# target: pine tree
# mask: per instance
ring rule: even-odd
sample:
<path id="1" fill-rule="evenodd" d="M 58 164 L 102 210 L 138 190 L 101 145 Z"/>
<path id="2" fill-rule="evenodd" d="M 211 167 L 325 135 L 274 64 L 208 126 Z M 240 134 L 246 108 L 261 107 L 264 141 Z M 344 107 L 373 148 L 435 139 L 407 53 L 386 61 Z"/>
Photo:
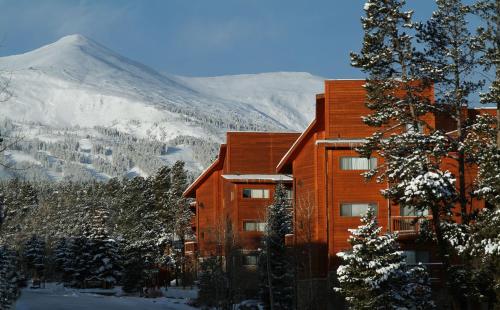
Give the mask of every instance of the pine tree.
<path id="1" fill-rule="evenodd" d="M 473 298 L 475 302 L 487 302 L 490 310 L 497 305 L 500 299 L 500 210 L 495 207 L 482 209 L 476 219 L 467 226 L 467 230 L 461 234 L 464 240 L 455 244 L 459 254 L 467 260 L 472 261 L 472 265 L 468 275 L 467 281 L 471 282 L 468 286 L 468 296 Z"/>
<path id="2" fill-rule="evenodd" d="M 38 205 L 38 199 L 36 191 L 31 184 L 16 179 L 12 179 L 2 188 L 4 201 L 2 203 L 3 214 L 0 229 L 0 239 L 12 247 L 18 249 L 20 245 L 22 245 L 27 236 L 25 236 L 29 229 L 29 222 L 31 213 L 37 209 Z"/>
<path id="3" fill-rule="evenodd" d="M 173 234 L 170 235 L 176 239 L 171 241 L 171 245 L 176 243 L 180 246 L 172 252 L 175 254 L 174 261 L 176 262 L 175 267 L 176 273 L 180 272 L 182 279 L 182 286 L 186 285 L 186 279 L 187 281 L 186 260 L 184 254 L 184 245 L 186 241 L 193 237 L 193 233 L 191 227 L 191 222 L 193 214 L 190 209 L 189 204 L 189 200 L 183 197 L 183 193 L 188 186 L 187 173 L 184 168 L 185 164 L 183 161 L 178 161 L 171 167 L 171 185 L 169 191 L 170 208 L 174 217 Z"/>
<path id="4" fill-rule="evenodd" d="M 34 234 L 31 238 L 26 241 L 24 245 L 23 258 L 28 272 L 31 277 L 39 279 L 44 277 L 44 273 L 46 262 L 46 248 L 45 241 Z"/>
<path id="5" fill-rule="evenodd" d="M 396 240 L 397 236 L 391 233 L 381 234 L 382 227 L 377 224 L 374 208 L 370 208 L 361 219 L 363 225 L 355 229 L 349 229 L 351 235 L 349 239 L 352 249 L 348 251 L 340 252 L 336 255 L 342 259 L 342 263 L 337 270 L 339 286 L 336 290 L 344 295 L 351 309 L 430 309 L 434 307 L 431 297 L 430 284 L 425 268 L 421 266 L 410 268 L 406 265 L 404 256 Z"/>
<path id="6" fill-rule="evenodd" d="M 0 309 L 9 309 L 12 304 L 17 298 L 19 296 L 19 292 L 17 284 L 17 276 L 15 258 L 14 254 L 8 249 L 4 246 L 0 246 Z"/>
<path id="7" fill-rule="evenodd" d="M 478 43 L 477 48 L 482 53 L 481 60 L 484 73 L 490 72 L 490 70 L 494 72 L 494 76 L 491 80 L 491 84 L 488 92 L 481 94 L 481 103 L 491 103 L 496 104 L 497 111 L 496 130 L 496 143 L 497 151 L 500 152 L 500 65 L 500 3 L 498 0 L 479 0 L 473 5 L 474 12 L 483 20 L 478 29 Z"/>
<path id="8" fill-rule="evenodd" d="M 285 186 L 281 183 L 276 185 L 273 204 L 268 209 L 266 230 L 266 234 L 264 239 L 265 247 L 265 252 L 260 258 L 260 262 L 262 278 L 262 288 L 261 293 L 267 309 L 290 309 L 293 307 L 294 295 L 294 289 L 293 285 L 294 281 L 293 264 L 290 258 L 291 256 L 286 247 L 285 242 L 285 235 L 292 233 L 292 218 L 290 201 L 287 197 Z"/>
<path id="9" fill-rule="evenodd" d="M 69 276 L 69 285 L 73 287 L 85 287 L 85 280 L 88 279 L 91 274 L 91 263 L 90 263 L 92 259 L 91 250 L 88 239 L 83 236 L 78 236 L 67 239 L 67 256 L 70 258 L 66 261 L 66 265 L 64 266 L 64 270 Z"/>
<path id="10" fill-rule="evenodd" d="M 460 149 L 464 160 L 462 148 L 465 134 L 461 133 L 458 143 L 451 136 L 438 130 L 425 121 L 424 115 L 440 112 L 445 103 L 435 104 L 431 99 L 433 79 L 441 78 L 440 82 L 450 90 L 452 85 L 454 90 L 469 92 L 454 97 L 449 93 L 449 97 L 456 100 L 456 104 L 460 105 L 469 93 L 477 88 L 461 78 L 456 86 L 447 80 L 455 73 L 445 64 L 454 61 L 464 61 L 459 65 L 470 66 L 463 59 L 447 59 L 448 55 L 442 55 L 437 51 L 420 52 L 416 47 L 414 35 L 416 30 L 420 30 L 419 39 L 425 38 L 429 45 L 436 44 L 453 49 L 450 45 L 446 30 L 450 23 L 463 23 L 463 12 L 457 9 L 461 3 L 449 1 L 459 12 L 451 11 L 457 15 L 447 16 L 448 12 L 443 7 L 446 1 L 439 1 L 438 10 L 427 26 L 417 26 L 412 20 L 412 11 L 404 11 L 405 0 L 369 0 L 365 6 L 366 16 L 362 20 L 365 36 L 361 54 L 352 54 L 352 65 L 367 73 L 366 88 L 367 92 L 366 105 L 373 111 L 363 119 L 366 124 L 377 129 L 364 145 L 357 149 L 363 157 L 370 157 L 375 152 L 385 159 L 385 164 L 365 174 L 368 179 L 376 177 L 378 182 L 386 182 L 389 188 L 383 191 L 383 195 L 394 203 L 421 212 L 431 211 L 432 219 L 428 226 L 438 246 L 439 256 L 443 266 L 449 297 L 456 295 L 452 283 L 453 277 L 448 271 L 451 265 L 450 256 L 455 252 L 447 237 L 451 232 L 461 230 L 453 221 L 452 212 L 456 202 L 464 202 L 464 185 L 458 193 L 455 185 L 456 179 L 450 172 L 440 170 L 443 159 L 448 157 L 451 151 Z M 444 15 L 448 24 L 440 28 L 440 20 Z M 452 110 L 455 117 L 461 113 L 461 109 Z M 433 67 L 433 61 L 442 66 Z M 466 40 L 460 35 L 457 40 Z M 463 183 L 463 178 L 459 178 L 459 183 Z M 467 40 L 464 45 L 471 43 Z"/>
<path id="11" fill-rule="evenodd" d="M 449 139 L 449 158 L 457 161 L 458 171 L 457 177 L 458 195 L 462 222 L 467 223 L 470 217 L 468 205 L 471 196 L 467 191 L 465 172 L 467 161 L 475 163 L 478 161 L 467 150 L 464 146 L 469 131 L 474 128 L 472 125 L 475 119 L 468 113 L 464 113 L 464 109 L 469 109 L 469 96 L 479 89 L 484 83 L 473 76 L 475 70 L 478 66 L 479 59 L 475 50 L 476 41 L 468 29 L 468 19 L 471 10 L 470 6 L 463 4 L 461 0 L 436 0 L 437 9 L 433 12 L 432 16 L 425 24 L 418 27 L 418 38 L 425 46 L 424 54 L 425 63 L 422 67 L 428 78 L 435 81 L 436 97 L 435 105 L 442 115 L 448 116 L 453 122 L 456 128 L 454 132 L 442 135 Z"/>
<path id="12" fill-rule="evenodd" d="M 60 238 L 56 243 L 54 249 L 54 255 L 55 269 L 62 274 L 62 282 L 66 283 L 70 283 L 70 275 L 66 267 L 69 266 L 71 258 L 68 247 L 69 243 L 67 238 Z"/>
<path id="13" fill-rule="evenodd" d="M 88 239 L 92 257 L 92 261 L 90 263 L 92 277 L 105 283 L 107 287 L 115 285 L 119 280 L 121 273 L 119 247 L 115 239 L 111 238 L 108 227 L 110 219 L 108 211 L 104 201 L 99 201 L 97 205 L 93 205 L 91 209 L 92 214 L 91 214 L 89 231 L 87 232 L 86 237 Z"/>
<path id="14" fill-rule="evenodd" d="M 227 278 L 223 268 L 222 262 L 220 257 L 208 257 L 202 261 L 200 266 L 199 289 L 197 300 L 198 303 L 208 307 L 215 307 L 219 309 L 228 303 L 227 298 L 228 300 Z"/>
<path id="15" fill-rule="evenodd" d="M 162 255 L 159 241 L 163 239 L 164 223 L 161 222 L 150 180 L 137 177 L 131 180 L 124 181 L 119 200 L 120 210 L 117 229 L 126 243 L 124 247 L 124 253 L 126 262 L 124 268 L 124 278 L 128 281 L 137 280 L 137 283 L 128 285 L 130 287 L 137 285 L 150 285 L 152 281 L 152 276 L 156 271 Z M 137 264 L 134 269 L 133 263 Z M 136 277 L 140 274 L 140 278 Z"/>

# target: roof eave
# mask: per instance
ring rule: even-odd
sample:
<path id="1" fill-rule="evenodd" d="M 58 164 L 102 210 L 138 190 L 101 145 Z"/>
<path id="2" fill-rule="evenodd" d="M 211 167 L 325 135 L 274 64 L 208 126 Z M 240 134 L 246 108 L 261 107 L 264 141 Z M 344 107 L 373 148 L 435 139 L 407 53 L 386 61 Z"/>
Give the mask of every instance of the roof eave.
<path id="1" fill-rule="evenodd" d="M 299 147 L 304 141 L 309 134 L 315 127 L 317 122 L 316 117 L 309 125 L 306 129 L 298 138 L 283 157 L 278 164 L 276 168 L 276 172 L 278 173 L 282 173 L 284 169 L 294 158 Z"/>
<path id="2" fill-rule="evenodd" d="M 196 196 L 196 190 L 207 177 L 221 165 L 223 164 L 226 150 L 226 146 L 225 144 L 221 144 L 218 157 L 217 158 L 213 163 L 198 176 L 195 181 L 191 183 L 188 187 L 183 193 L 183 197 L 188 198 L 195 198 Z"/>

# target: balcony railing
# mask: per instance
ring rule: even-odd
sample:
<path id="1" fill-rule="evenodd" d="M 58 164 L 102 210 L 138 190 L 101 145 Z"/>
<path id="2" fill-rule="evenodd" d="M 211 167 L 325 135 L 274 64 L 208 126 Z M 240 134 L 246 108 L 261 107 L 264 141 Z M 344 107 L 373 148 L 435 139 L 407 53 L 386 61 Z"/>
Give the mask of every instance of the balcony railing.
<path id="1" fill-rule="evenodd" d="M 194 254 L 197 250 L 197 242 L 195 241 L 188 241 L 184 243 L 184 249 L 186 254 Z"/>
<path id="2" fill-rule="evenodd" d="M 419 232 L 423 221 L 431 217 L 411 216 L 391 216 L 391 232 L 397 232 L 401 235 L 417 235 Z"/>

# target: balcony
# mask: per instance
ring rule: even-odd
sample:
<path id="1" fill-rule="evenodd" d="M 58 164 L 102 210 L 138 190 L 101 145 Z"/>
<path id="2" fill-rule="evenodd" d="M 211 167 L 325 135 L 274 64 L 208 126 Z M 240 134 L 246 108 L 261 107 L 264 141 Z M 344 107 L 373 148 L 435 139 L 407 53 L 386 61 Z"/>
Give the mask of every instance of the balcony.
<path id="1" fill-rule="evenodd" d="M 193 255 L 196 253 L 197 249 L 197 242 L 195 241 L 188 241 L 184 243 L 184 250 L 186 255 Z"/>
<path id="2" fill-rule="evenodd" d="M 411 216 L 391 216 L 391 232 L 397 232 L 401 237 L 406 236 L 416 236 L 419 234 L 421 225 L 424 220 L 432 218 L 431 217 Z"/>

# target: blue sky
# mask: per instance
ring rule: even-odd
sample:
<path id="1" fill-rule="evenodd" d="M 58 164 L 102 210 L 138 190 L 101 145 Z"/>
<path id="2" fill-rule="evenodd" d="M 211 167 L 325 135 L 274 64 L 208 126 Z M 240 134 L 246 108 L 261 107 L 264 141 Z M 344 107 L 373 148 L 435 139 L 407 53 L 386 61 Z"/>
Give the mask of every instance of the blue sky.
<path id="1" fill-rule="evenodd" d="M 85 35 L 118 52 L 162 72 L 192 76 L 207 76 L 278 71 L 305 71 L 328 78 L 353 78 L 362 76 L 358 70 L 349 66 L 349 51 L 360 49 L 362 36 L 360 18 L 363 14 L 363 0 L 166 0 L 101 0 L 87 1 L 65 0 L 0 0 L 0 56 L 22 53 L 54 41 L 65 35 L 77 33 Z M 415 9 L 417 19 L 429 16 L 434 6 L 434 0 L 407 0 L 409 6 Z"/>

